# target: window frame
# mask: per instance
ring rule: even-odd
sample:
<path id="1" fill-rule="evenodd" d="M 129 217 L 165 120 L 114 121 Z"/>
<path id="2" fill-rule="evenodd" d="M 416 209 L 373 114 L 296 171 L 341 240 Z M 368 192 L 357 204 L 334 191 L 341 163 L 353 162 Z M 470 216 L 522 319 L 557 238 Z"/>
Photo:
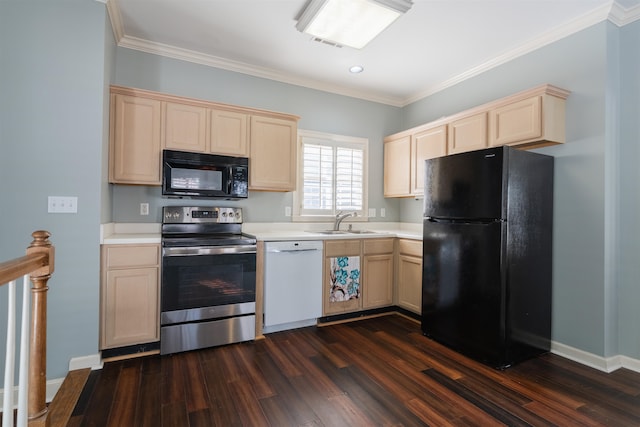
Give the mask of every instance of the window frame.
<path id="1" fill-rule="evenodd" d="M 333 222 L 338 211 L 334 208 L 332 213 L 324 215 L 314 214 L 303 214 L 302 209 L 302 202 L 304 185 L 303 180 L 304 152 L 303 147 L 306 139 L 324 140 L 334 147 L 357 148 L 362 148 L 363 152 L 363 167 L 362 210 L 358 212 L 358 216 L 349 218 L 350 222 L 356 221 L 357 222 L 368 221 L 368 196 L 369 142 L 368 138 L 348 136 L 315 131 L 301 130 L 299 128 L 297 138 L 297 149 L 298 155 L 296 173 L 296 189 L 293 193 L 293 207 L 292 220 L 295 222 Z M 334 202 L 335 200 L 335 181 L 334 183 Z"/>

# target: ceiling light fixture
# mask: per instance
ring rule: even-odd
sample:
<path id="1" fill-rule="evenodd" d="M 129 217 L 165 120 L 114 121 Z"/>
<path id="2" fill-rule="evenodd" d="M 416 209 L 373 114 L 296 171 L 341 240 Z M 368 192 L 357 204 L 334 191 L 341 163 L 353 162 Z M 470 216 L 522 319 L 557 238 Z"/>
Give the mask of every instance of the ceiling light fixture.
<path id="1" fill-rule="evenodd" d="M 356 74 L 361 73 L 364 69 L 362 66 L 358 65 L 354 65 L 349 68 L 350 73 Z"/>
<path id="2" fill-rule="evenodd" d="M 359 49 L 363 48 L 374 38 L 405 12 L 409 10 L 413 4 L 411 0 L 311 0 L 300 16 L 296 28 L 300 31 L 331 42 Z"/>

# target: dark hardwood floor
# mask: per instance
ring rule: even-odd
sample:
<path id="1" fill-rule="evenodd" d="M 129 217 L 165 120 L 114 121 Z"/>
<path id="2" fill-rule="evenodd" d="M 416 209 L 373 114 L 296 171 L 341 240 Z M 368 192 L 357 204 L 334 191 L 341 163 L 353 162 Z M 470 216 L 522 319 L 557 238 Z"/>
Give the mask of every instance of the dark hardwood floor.
<path id="1" fill-rule="evenodd" d="M 327 426 L 447 426 L 530 426 L 640 426 L 640 374 L 623 369 L 607 374 L 550 354 L 520 364 L 503 371 L 495 370 L 459 355 L 423 336 L 417 323 L 396 314 L 349 323 L 269 334 L 264 340 L 160 357 L 156 356 L 106 363 L 103 369 L 91 373 L 70 420 L 69 426 Z"/>

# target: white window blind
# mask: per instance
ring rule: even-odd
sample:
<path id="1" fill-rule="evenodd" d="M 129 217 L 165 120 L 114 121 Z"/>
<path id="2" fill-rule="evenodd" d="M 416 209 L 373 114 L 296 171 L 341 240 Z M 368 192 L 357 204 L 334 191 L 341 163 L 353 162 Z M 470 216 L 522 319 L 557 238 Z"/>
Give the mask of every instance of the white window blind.
<path id="1" fill-rule="evenodd" d="M 368 141 L 365 139 L 303 131 L 299 131 L 300 154 L 298 176 L 298 190 L 294 194 L 294 216 L 300 220 L 333 217 L 340 211 L 356 211 L 360 217 L 364 217 L 366 210 L 366 165 Z"/>

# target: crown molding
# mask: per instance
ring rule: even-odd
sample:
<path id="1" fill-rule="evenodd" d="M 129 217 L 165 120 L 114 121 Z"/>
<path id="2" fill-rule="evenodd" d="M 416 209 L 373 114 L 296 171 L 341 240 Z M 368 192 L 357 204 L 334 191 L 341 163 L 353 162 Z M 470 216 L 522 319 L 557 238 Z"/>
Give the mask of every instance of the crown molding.
<path id="1" fill-rule="evenodd" d="M 394 106 L 400 107 L 403 100 L 393 97 L 389 97 L 373 94 L 367 91 L 360 91 L 345 87 L 320 82 L 310 79 L 301 78 L 297 76 L 280 72 L 276 70 L 219 57 L 160 43 L 124 35 L 118 42 L 118 46 L 180 60 L 240 73 L 248 75 L 317 90 Z"/>
<path id="2" fill-rule="evenodd" d="M 407 98 L 382 95 L 301 77 L 267 68 L 167 45 L 125 35 L 120 11 L 116 0 L 95 0 L 106 2 L 116 42 L 118 46 L 189 62 L 303 87 L 397 107 L 402 107 L 439 92 L 538 49 L 578 32 L 600 22 L 608 20 L 619 27 L 640 20 L 640 4 L 628 9 L 613 1 L 591 11 L 566 24 L 555 28 L 536 38 L 530 40 L 513 49 L 435 85 L 429 86 Z"/>
<path id="3" fill-rule="evenodd" d="M 114 0 L 103 0 L 106 4 L 108 15 L 109 15 L 113 33 L 117 45 L 119 45 L 120 41 L 124 36 L 124 27 L 120 10 L 116 1 Z M 95 0 L 98 1 L 102 0 Z"/>
<path id="4" fill-rule="evenodd" d="M 404 100 L 403 106 L 405 106 L 460 83 L 470 78 L 474 77 L 498 66 L 509 62 L 515 59 L 566 37 L 607 19 L 612 5 L 605 5 L 577 18 L 567 24 L 557 27 L 536 38 L 530 40 L 513 49 L 491 59 L 458 75 L 444 81 L 439 84 L 427 88 Z"/>
<path id="5" fill-rule="evenodd" d="M 619 27 L 621 27 L 636 21 L 640 19 L 640 4 L 630 8 L 626 9 L 616 2 L 614 2 L 611 9 L 608 19 L 613 23 Z"/>

